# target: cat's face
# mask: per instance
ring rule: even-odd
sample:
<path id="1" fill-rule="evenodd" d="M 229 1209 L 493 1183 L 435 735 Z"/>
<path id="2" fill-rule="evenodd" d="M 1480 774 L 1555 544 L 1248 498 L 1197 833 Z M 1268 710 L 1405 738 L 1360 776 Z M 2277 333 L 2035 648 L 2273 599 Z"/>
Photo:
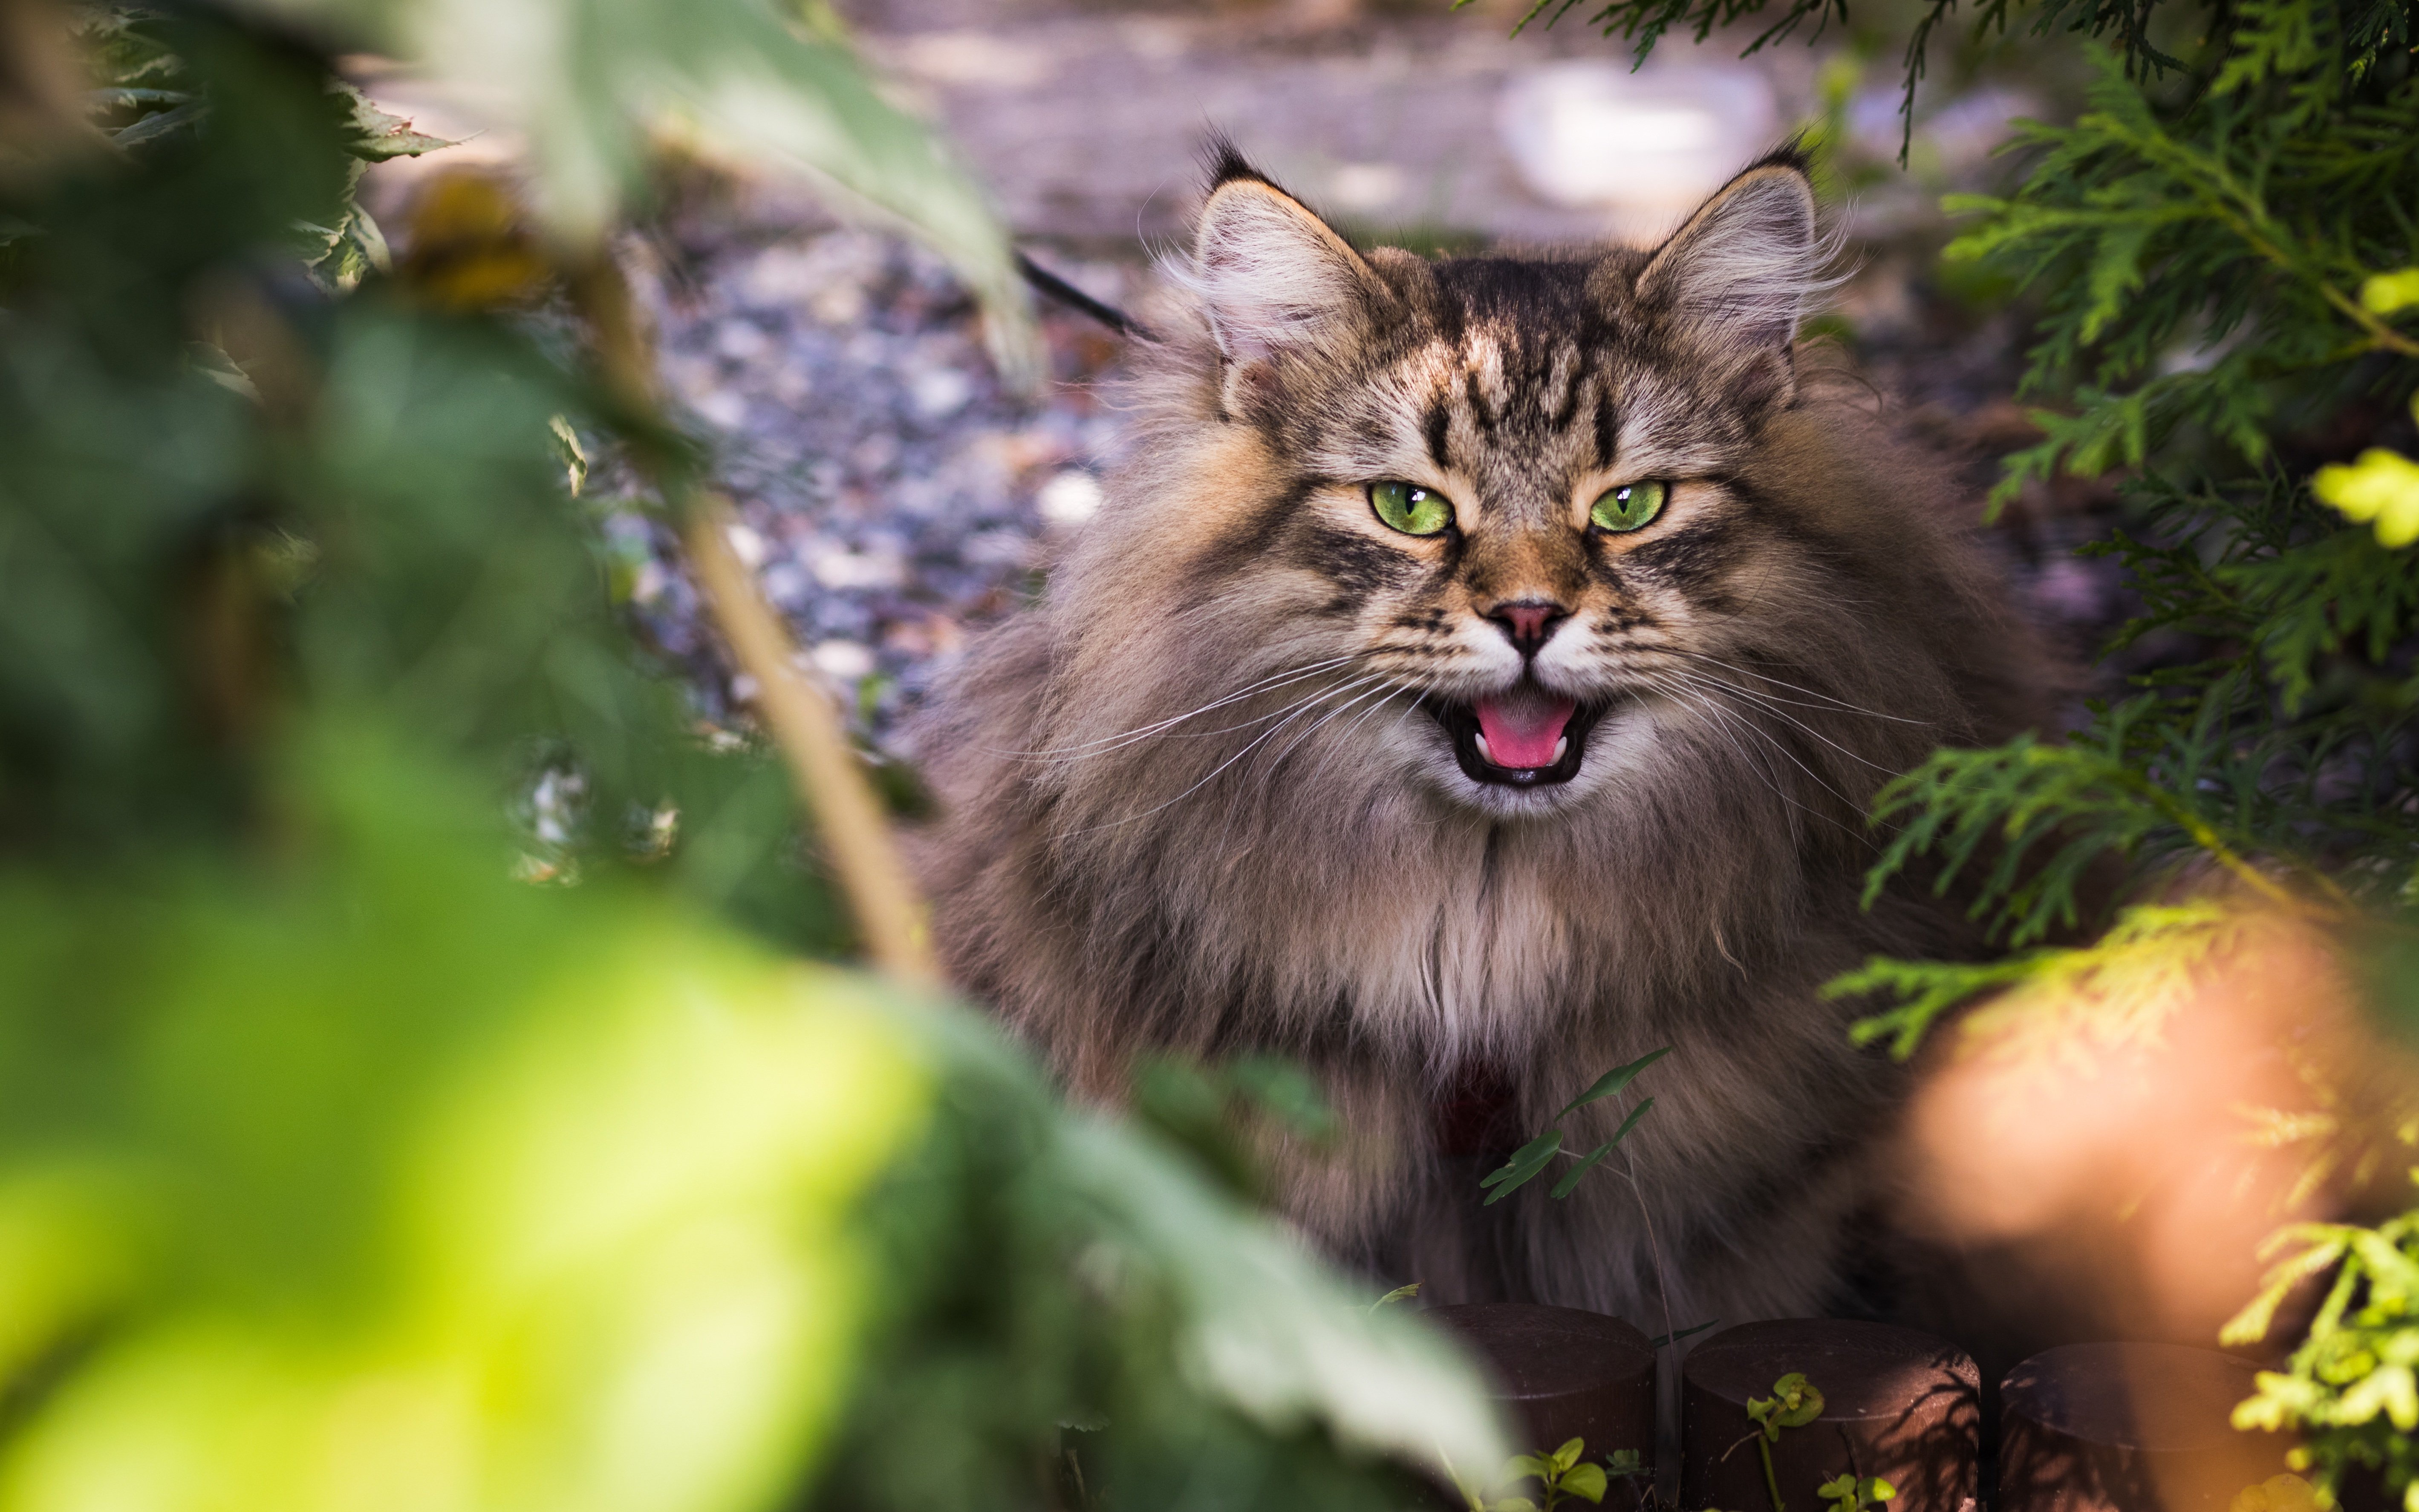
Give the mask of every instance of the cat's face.
<path id="1" fill-rule="evenodd" d="M 1220 526 L 1235 548 L 1210 563 L 1287 581 L 1285 639 L 1337 689 L 1317 717 L 1348 732 L 1358 757 L 1404 770 L 1455 801 L 1500 815 L 1546 813 L 1588 800 L 1647 758 L 1658 733 L 1690 723 L 1718 737 L 1728 713 L 1711 685 L 1733 683 L 1738 659 L 1759 659 L 1757 626 L 1787 621 L 1785 599 L 1807 582 L 1785 516 L 1750 481 L 1764 419 L 1792 395 L 1790 342 L 1815 258 L 1810 194 L 1796 165 L 1779 162 L 1744 173 L 1657 253 L 1426 261 L 1397 253 L 1358 254 L 1273 185 L 1239 171 L 1212 191 L 1197 250 L 1198 289 L 1217 344 L 1220 422 L 1238 430 L 1263 499 Z"/>

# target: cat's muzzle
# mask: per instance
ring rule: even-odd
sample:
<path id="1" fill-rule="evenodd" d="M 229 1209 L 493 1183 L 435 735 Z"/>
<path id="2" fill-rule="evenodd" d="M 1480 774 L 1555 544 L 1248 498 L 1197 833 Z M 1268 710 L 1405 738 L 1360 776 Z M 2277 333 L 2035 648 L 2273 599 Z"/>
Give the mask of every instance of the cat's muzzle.
<path id="1" fill-rule="evenodd" d="M 1611 706 L 1610 702 L 1579 703 L 1563 729 L 1559 755 L 1548 764 L 1537 766 L 1503 765 L 1491 759 L 1474 706 L 1429 695 L 1421 702 L 1450 737 L 1459 770 L 1473 782 L 1519 788 L 1545 787 L 1567 782 L 1579 773 L 1584 761 L 1587 736 Z"/>

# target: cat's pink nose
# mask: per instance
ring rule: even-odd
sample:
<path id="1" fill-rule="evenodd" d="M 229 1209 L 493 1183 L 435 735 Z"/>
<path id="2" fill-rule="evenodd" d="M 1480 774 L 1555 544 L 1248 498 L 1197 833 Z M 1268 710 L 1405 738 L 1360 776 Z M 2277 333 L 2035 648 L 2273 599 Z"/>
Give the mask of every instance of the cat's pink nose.
<path id="1" fill-rule="evenodd" d="M 1569 612 L 1563 605 L 1549 600 L 1528 599 L 1497 604 L 1485 611 L 1486 617 L 1499 625 L 1524 657 L 1533 656 Z"/>

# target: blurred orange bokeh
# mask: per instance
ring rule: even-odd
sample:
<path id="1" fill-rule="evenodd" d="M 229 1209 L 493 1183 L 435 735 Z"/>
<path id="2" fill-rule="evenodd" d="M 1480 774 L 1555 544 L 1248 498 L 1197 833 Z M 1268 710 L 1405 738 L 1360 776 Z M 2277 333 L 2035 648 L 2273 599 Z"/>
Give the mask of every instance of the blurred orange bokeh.
<path id="1" fill-rule="evenodd" d="M 1904 1124 L 1903 1229 L 1936 1246 L 1965 1283 L 1963 1322 L 2002 1368 L 2039 1347 L 2094 1339 L 2146 1339 L 2214 1347 L 2222 1327 L 2259 1288 L 2263 1242 L 2284 1223 L 2356 1212 L 2391 1144 L 2387 1087 L 2410 1084 L 2409 1057 L 2366 1028 L 2334 949 L 2316 926 L 2273 911 L 2228 913 L 2216 945 L 2155 936 L 2081 981 L 2015 989 L 1935 1043 L 1934 1067 Z M 2289 1305 L 2271 1341 L 2292 1337 L 2298 1320 Z"/>

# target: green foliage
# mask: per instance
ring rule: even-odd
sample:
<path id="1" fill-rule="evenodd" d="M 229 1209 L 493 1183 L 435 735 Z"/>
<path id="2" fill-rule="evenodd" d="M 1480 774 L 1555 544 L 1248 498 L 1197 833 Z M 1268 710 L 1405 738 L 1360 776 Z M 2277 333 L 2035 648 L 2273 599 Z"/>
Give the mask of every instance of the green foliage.
<path id="1" fill-rule="evenodd" d="M 1793 1372 L 1781 1376 L 1775 1383 L 1773 1397 L 1750 1399 L 1747 1405 L 1748 1417 L 1758 1425 L 1765 1442 L 1777 1442 L 1783 1428 L 1803 1427 L 1818 1419 L 1826 1405 L 1822 1393 L 1802 1373 Z"/>
<path id="2" fill-rule="evenodd" d="M 1782 1429 L 1805 1427 L 1819 1418 L 1826 1406 L 1824 1396 L 1802 1373 L 1790 1372 L 1776 1380 L 1773 1397 L 1749 1399 L 1747 1416 L 1758 1427 L 1752 1437 L 1756 1443 L 1773 1512 L 1786 1512 L 1769 1446 L 1779 1441 Z"/>
<path id="3" fill-rule="evenodd" d="M 1494 1489 L 1500 1491 L 1532 1479 L 1538 1483 L 1542 1501 L 1517 1494 L 1487 1496 L 1464 1485 L 1460 1488 L 1471 1512 L 1551 1512 L 1568 1499 L 1601 1504 L 1611 1478 L 1628 1478 L 1644 1473 L 1637 1450 L 1615 1451 L 1605 1464 L 1581 1461 L 1585 1441 L 1575 1437 L 1549 1454 L 1542 1451 L 1510 1458 L 1497 1478 Z"/>
<path id="4" fill-rule="evenodd" d="M 16 928 L 0 942 L 0 1377 L 13 1410 L 0 1435 L 0 1505 L 43 1507 L 84 1501 L 140 1461 L 148 1506 L 356 1506 L 381 1467 L 455 1467 L 425 1503 L 736 1512 L 793 1501 L 811 1472 L 811 1505 L 938 1508 L 1051 1504 L 1031 1469 L 1067 1422 L 1085 1422 L 1087 1482 L 1122 1501 L 1182 1475 L 1244 1505 L 1386 1507 L 1394 1489 L 1339 1451 L 1479 1455 L 1493 1448 L 1478 1385 L 1407 1315 L 1370 1316 L 1302 1264 L 1291 1241 L 1144 1138 L 1055 1105 L 1035 1071 L 969 1022 L 937 1014 L 867 978 L 790 964 L 624 880 L 539 889 L 509 879 L 507 837 L 491 805 L 393 732 L 325 720 L 294 749 L 284 793 L 305 841 L 272 859 L 208 852 L 70 879 L 15 863 L 0 872 Z"/>
<path id="5" fill-rule="evenodd" d="M 2419 343 L 2353 297 L 2370 273 L 2405 265 L 2413 251 L 2404 197 L 2419 170 L 2418 113 L 2404 60 L 2352 55 L 2340 12 L 2306 0 L 2279 0 L 2248 15 L 2289 14 L 2301 42 L 2289 47 L 2256 25 L 2238 31 L 2216 79 L 2174 108 L 2140 89 L 2103 54 L 2088 112 L 2071 126 L 2024 125 L 2016 144 L 2038 154 L 2020 191 L 2009 199 L 1952 196 L 1949 207 L 1985 217 L 1947 255 L 1995 263 L 2040 291 L 2044 306 L 2027 385 L 2038 392 L 2072 391 L 2080 408 L 2072 414 L 2040 413 L 2046 440 L 2014 456 L 1999 497 L 2062 464 L 2085 474 L 2144 464 L 2180 429 L 2249 463 L 2267 457 L 2281 405 L 2340 402 L 2344 387 L 2409 392 L 2376 357 L 2419 357 Z"/>
<path id="6" fill-rule="evenodd" d="M 1826 997 L 1891 993 L 1903 1000 L 1896 1009 L 1857 1021 L 1850 1032 L 1859 1045 L 1887 1037 L 1895 1057 L 1909 1057 L 1940 1015 L 1986 991 L 2009 990 L 1984 1011 L 1990 1024 L 2029 1026 L 2038 1036 L 2087 1027 L 2102 1041 L 2125 1036 L 2147 1039 L 2165 1016 L 2185 1003 L 2201 980 L 2200 970 L 2211 957 L 2234 949 L 2255 926 L 2249 915 L 2205 898 L 2179 905 L 2137 905 L 2126 909 L 2100 938 L 2087 947 L 2035 949 L 1976 964 L 1909 962 L 1879 957 L 1826 985 Z M 2061 1022 L 2031 1026 L 2026 1021 L 2046 1016 Z M 2088 1016 L 2088 1026 L 2071 1022 L 2078 1013 Z"/>
<path id="7" fill-rule="evenodd" d="M 531 146 L 539 209 L 558 235 L 584 245 L 604 231 L 641 174 L 655 137 L 674 136 L 708 157 L 809 174 L 823 188 L 928 240 L 987 304 L 993 351 L 1012 385 L 1035 380 L 1039 360 L 1026 295 L 1005 234 L 979 191 L 933 133 L 882 98 L 817 4 L 802 27 L 768 0 L 513 0 L 513 4 L 463 6 L 441 0 L 242 0 L 242 8 L 267 18 L 307 23 L 431 68 L 493 111 L 492 126 L 525 134 Z"/>
<path id="8" fill-rule="evenodd" d="M 2378 544 L 2392 550 L 2419 542 L 2419 463 L 2387 449 L 2375 446 L 2365 451 L 2351 463 L 2322 466 L 2312 478 L 2312 490 L 2319 499 L 2356 522 L 2372 523 Z M 2363 305 L 2375 313 L 2391 313 L 2411 302 L 2391 290 L 2382 298 L 2375 298 L 2380 285 L 2389 283 L 2388 274 L 2370 279 L 2364 289 Z M 2414 399 L 2412 414 L 2419 421 L 2419 399 Z M 2419 285 L 2419 270 L 2414 270 L 2410 281 Z"/>
<path id="9" fill-rule="evenodd" d="M 1864 1512 L 1896 1498 L 1897 1490 L 1890 1481 L 1880 1477 L 1859 1477 L 1851 1473 L 1843 1473 L 1818 1488 L 1818 1494 L 1831 1504 L 1830 1512 Z"/>
<path id="10" fill-rule="evenodd" d="M 1226 1188 L 1251 1200 L 1264 1199 L 1264 1148 L 1270 1140 L 1291 1140 L 1317 1148 L 1333 1142 L 1338 1121 L 1315 1079 L 1297 1063 L 1274 1057 L 1250 1056 L 1210 1066 L 1165 1057 L 1146 1062 L 1136 1072 L 1132 1091 L 1136 1120 L 1192 1155 Z"/>
<path id="11" fill-rule="evenodd" d="M 2149 23 L 2161 0 L 2038 0 L 2028 8 L 2022 0 L 1980 0 L 1974 7 L 1975 35 L 2006 34 L 2016 13 L 2031 8 L 2031 35 L 2043 38 L 2060 32 L 2097 39 L 2115 37 L 2131 77 L 2181 66 L 2151 42 Z M 1598 7 L 1584 19 L 1609 38 L 1617 34 L 1634 45 L 1634 55 L 1641 63 L 1668 33 L 1677 27 L 1703 44 L 1715 31 L 1749 19 L 1765 20 L 1774 0 L 1593 0 Z M 1835 23 L 1844 26 L 1851 21 L 1847 0 L 1786 0 L 1777 18 L 1769 19 L 1742 53 L 1744 56 L 1802 31 L 1811 41 Z M 1927 67 L 1932 34 L 1952 18 L 1960 0 L 1921 0 L 1903 54 L 1904 82 L 1902 113 L 1911 129 L 1914 100 Z M 1535 0 L 1514 28 L 1515 34 L 1541 17 L 1549 27 L 1579 6 L 1583 0 Z M 1454 0 L 1456 10 L 1471 0 Z"/>
<path id="12" fill-rule="evenodd" d="M 2196 648 L 2140 676 L 2141 694 L 2103 707 L 2071 739 L 1940 755 L 1884 794 L 1879 816 L 1898 824 L 1875 883 L 1927 851 L 1959 872 L 1995 847 L 1974 906 L 2014 945 L 2096 921 L 2077 901 L 2089 867 L 2118 861 L 2137 887 L 2165 870 L 2214 865 L 2247 897 L 2396 943 L 2409 939 L 2419 906 L 2419 792 L 2413 786 L 2419 565 L 2390 476 L 2400 456 L 2375 447 L 2361 457 L 2372 482 L 2310 464 L 2394 424 L 2419 384 L 2419 347 L 2399 281 L 2419 249 L 2419 82 L 2411 71 L 2410 8 L 2396 4 L 2249 0 L 2225 15 L 2180 88 L 2148 90 L 2104 58 L 2088 112 L 2070 127 L 2027 126 L 2028 177 L 2011 198 L 1959 202 L 1982 219 L 1950 252 L 2031 281 L 2042 311 L 2027 384 L 2072 408 L 2037 413 L 2045 439 L 2011 458 L 2001 497 L 2054 471 L 2133 470 L 2124 490 L 2134 522 L 2099 548 L 2120 561 L 2144 607 L 2116 645 L 2145 649 L 2156 637 Z M 2408 1437 L 2419 1319 L 2411 1312 L 2411 1217 L 2377 1227 L 2292 1230 L 2304 1246 L 2227 1333 L 2238 1344 L 2263 1335 L 2286 1289 L 2336 1269 L 2330 1295 L 2286 1372 L 2266 1374 L 2241 1424 L 2305 1429 L 2322 1492 L 2356 1465 L 2381 1471 L 2389 1492 L 2419 1507 Z M 1975 965 L 1874 962 L 1835 987 L 1896 994 L 1901 1005 L 1858 1026 L 1906 1054 L 1939 1012 L 1983 988 L 2008 988 L 1991 1016 L 2099 1005 L 2149 1026 L 2189 999 L 2192 972 L 2240 926 L 2224 908 L 2129 908 L 2100 943 Z"/>
<path id="13" fill-rule="evenodd" d="M 2390 1489 L 2402 1489 L 2404 1506 L 2419 1506 L 2419 1212 L 2411 1212 L 2372 1228 L 2329 1224 L 2296 1225 L 2272 1239 L 2271 1249 L 2299 1248 L 2273 1268 L 2260 1295 L 2227 1325 L 2224 1337 L 2228 1344 L 2255 1344 L 2268 1334 L 2276 1312 L 2292 1290 L 2333 1271 L 2334 1278 L 2308 1332 L 2282 1371 L 2260 1372 L 2257 1395 L 2234 1410 L 2236 1427 L 2269 1430 L 2317 1429 L 2305 1448 L 2295 1451 L 2294 1469 L 2317 1469 L 2320 1486 L 2337 1488 L 2354 1469 L 2378 1473 Z"/>
<path id="14" fill-rule="evenodd" d="M 2303 5 L 2248 8 L 2226 47 L 2198 65 L 2202 87 L 2168 103 L 2105 69 L 2088 114 L 2072 127 L 2026 129 L 2039 158 L 2015 197 L 1964 203 L 1986 219 L 1951 249 L 2036 280 L 2044 311 L 2028 382 L 2076 401 L 2069 415 L 2043 414 L 2044 441 L 2011 458 L 2008 487 L 2057 469 L 2140 468 L 2124 487 L 2134 522 L 2095 548 L 2120 561 L 2144 607 L 2115 639 L 2117 650 L 2165 641 L 2196 649 L 2141 675 L 2137 696 L 2092 709 L 2087 726 L 2062 741 L 2029 737 L 1992 752 L 1944 752 L 1883 793 L 1877 815 L 1896 825 L 1874 887 L 1928 852 L 1974 883 L 1975 912 L 2013 946 L 2096 924 L 2083 898 L 2095 867 L 2140 879 L 2195 862 L 2215 864 L 2250 894 L 2340 918 L 2354 910 L 2394 917 L 2419 900 L 2419 825 L 2412 820 L 2412 750 L 2419 686 L 2407 656 L 2419 628 L 2419 560 L 2314 502 L 2309 483 L 2278 451 L 2318 426 L 2390 425 L 2419 382 L 2419 343 L 2371 306 L 2368 270 L 2410 261 L 2419 182 L 2419 93 L 2405 55 L 2378 52 L 2403 23 L 2379 9 Z M 1905 997 L 1892 1027 L 1919 1026 L 1972 990 L 2016 979 L 2010 963 L 1987 966 L 1870 966 L 1857 980 Z"/>
<path id="15" fill-rule="evenodd" d="M 1483 1205 L 1493 1205 L 1538 1176 L 1563 1149 L 1564 1137 L 1559 1121 L 1582 1106 L 1622 1094 L 1643 1069 L 1672 1051 L 1665 1046 L 1606 1073 L 1556 1115 L 1556 1125 L 1517 1150 L 1502 1166 L 1481 1179 L 1481 1189 L 1491 1189 Z M 1581 1179 L 1626 1139 L 1655 1103 L 1649 1097 L 1629 1112 L 1610 1137 L 1590 1151 L 1558 1180 L 1550 1193 L 1555 1199 L 1566 1198 Z"/>
<path id="16" fill-rule="evenodd" d="M 1393 1460 L 1489 1462 L 1503 1452 L 1479 1381 L 1407 1311 L 1369 1309 L 1157 1135 L 1068 1112 L 985 1026 L 885 982 L 776 952 L 845 953 L 853 943 L 807 856 L 786 776 L 744 731 L 709 728 L 618 614 L 596 512 L 649 505 L 577 494 L 587 455 L 643 448 L 675 476 L 693 459 L 622 409 L 570 351 L 563 319 L 469 310 L 369 256 L 335 264 L 362 160 L 430 146 L 370 114 L 292 34 L 196 8 L 86 15 L 84 36 L 106 69 L 97 122 L 1 176 L 0 485 L 0 1508 L 128 1500 L 159 1508 L 575 1507 L 646 1512 L 1062 1506 L 1070 1479 L 1124 1504 L 1154 1504 L 1178 1482 L 1222 1505 L 1381 1507 L 1402 1500 Z M 612 69 L 547 106 L 625 130 Z M 1307 1117 L 1296 1081 L 1258 1066 L 1234 1072 L 1254 1105 Z M 542 22 L 553 10 L 502 0 L 482 11 Z"/>
<path id="17" fill-rule="evenodd" d="M 619 886 L 542 890 L 509 881 L 493 808 L 387 731 L 335 718 L 289 747 L 281 795 L 298 831 L 285 855 L 261 858 L 212 848 L 70 874 L 19 853 L 0 866 L 0 891 L 17 922 L 0 949 L 0 1379 L 13 1409 L 0 1434 L 0 1504 L 33 1509 L 89 1502 L 138 1467 L 146 1506 L 358 1506 L 379 1475 L 411 1473 L 423 1504 L 732 1512 L 771 1504 L 828 1452 L 886 1267 L 855 1209 L 932 1119 L 941 1069 L 919 1029 L 870 980 L 786 965 L 742 940 Z"/>

